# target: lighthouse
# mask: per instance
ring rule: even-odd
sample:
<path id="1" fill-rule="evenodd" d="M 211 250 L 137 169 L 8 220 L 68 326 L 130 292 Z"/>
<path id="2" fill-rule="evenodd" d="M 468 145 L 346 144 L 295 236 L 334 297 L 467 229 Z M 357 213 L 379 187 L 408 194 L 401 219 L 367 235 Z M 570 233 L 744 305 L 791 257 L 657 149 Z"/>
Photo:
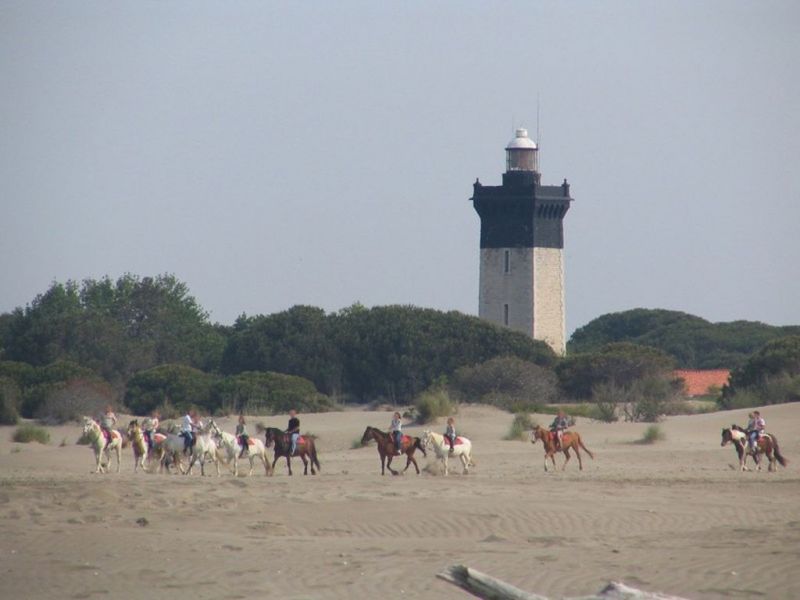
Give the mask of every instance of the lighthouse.
<path id="1" fill-rule="evenodd" d="M 480 243 L 479 318 L 522 332 L 551 346 L 557 354 L 563 355 L 566 351 L 563 220 L 572 200 L 566 178 L 561 185 L 545 186 L 540 181 L 538 147 L 525 129 L 517 129 L 514 137 L 506 147 L 506 169 L 500 186 L 486 186 L 476 180 L 471 201 L 481 220 Z"/>

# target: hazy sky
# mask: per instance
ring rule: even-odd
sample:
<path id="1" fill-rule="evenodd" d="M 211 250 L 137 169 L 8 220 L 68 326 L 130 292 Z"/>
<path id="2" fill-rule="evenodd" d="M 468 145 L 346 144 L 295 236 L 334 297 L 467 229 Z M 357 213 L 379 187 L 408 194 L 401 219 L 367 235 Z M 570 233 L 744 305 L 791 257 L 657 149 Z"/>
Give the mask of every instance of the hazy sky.
<path id="1" fill-rule="evenodd" d="M 536 131 L 537 96 L 540 100 L 541 167 L 544 184 L 569 180 L 575 201 L 565 220 L 568 333 L 604 313 L 639 307 L 678 309 L 715 321 L 758 320 L 773 324 L 800 324 L 800 2 L 627 2 L 50 2 L 1 0 L 0 5 L 0 313 L 28 303 L 56 280 L 173 273 L 186 284 L 214 321 L 229 324 L 240 314 L 267 314 L 305 303 L 334 311 L 358 301 L 366 305 L 407 304 L 477 314 L 479 220 L 468 200 L 476 176 L 486 185 L 499 184 L 513 124 Z"/>

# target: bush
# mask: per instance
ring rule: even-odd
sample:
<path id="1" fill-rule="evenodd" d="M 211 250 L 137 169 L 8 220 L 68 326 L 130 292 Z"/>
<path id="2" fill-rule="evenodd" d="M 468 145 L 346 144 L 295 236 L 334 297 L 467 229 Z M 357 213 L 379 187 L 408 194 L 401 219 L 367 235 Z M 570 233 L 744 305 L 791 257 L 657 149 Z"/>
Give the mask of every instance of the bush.
<path id="1" fill-rule="evenodd" d="M 15 399 L 15 393 L 11 385 L 3 386 L 0 382 L 0 425 L 16 425 L 19 417 Z"/>
<path id="2" fill-rule="evenodd" d="M 642 438 L 639 441 L 639 443 L 644 444 L 653 444 L 659 441 L 663 441 L 666 437 L 662 429 L 657 425 L 650 425 L 645 431 Z"/>
<path id="3" fill-rule="evenodd" d="M 597 420 L 607 423 L 618 421 L 618 406 L 620 402 L 624 403 L 627 399 L 626 390 L 611 382 L 596 384 L 592 390 L 592 397 L 595 404 L 595 409 L 594 413 Z"/>
<path id="4" fill-rule="evenodd" d="M 462 402 L 473 402 L 493 405 L 512 412 L 535 412 L 539 405 L 554 402 L 557 398 L 557 378 L 552 370 L 513 356 L 501 356 L 473 366 L 459 368 L 451 379 L 450 388 Z"/>
<path id="5" fill-rule="evenodd" d="M 533 428 L 535 424 L 528 413 L 521 413 L 515 415 L 511 425 L 509 431 L 503 439 L 508 440 L 526 441 L 529 437 L 529 433 Z"/>
<path id="6" fill-rule="evenodd" d="M 42 444 L 48 444 L 50 440 L 50 434 L 46 429 L 32 424 L 25 424 L 17 428 L 13 436 L 13 441 L 20 443 L 38 442 Z"/>
<path id="7" fill-rule="evenodd" d="M 658 422 L 663 415 L 667 413 L 670 403 L 678 398 L 678 390 L 675 384 L 667 380 L 655 378 L 650 378 L 637 381 L 628 388 L 628 401 L 624 408 L 625 417 L 627 421 L 636 422 Z"/>
<path id="8" fill-rule="evenodd" d="M 301 412 L 324 412 L 334 410 L 334 405 L 329 397 L 319 392 L 310 380 L 297 376 L 271 372 L 246 372 L 226 377 L 214 385 L 212 391 L 212 404 L 218 407 L 218 411 L 229 414 L 244 413 L 254 415 L 265 415 L 282 414 L 293 408 Z"/>
<path id="9" fill-rule="evenodd" d="M 422 393 L 416 400 L 414 404 L 417 415 L 417 423 L 422 424 L 426 424 L 434 421 L 439 417 L 449 416 L 455 412 L 455 406 L 451 400 L 448 391 L 442 388 L 428 390 Z"/>

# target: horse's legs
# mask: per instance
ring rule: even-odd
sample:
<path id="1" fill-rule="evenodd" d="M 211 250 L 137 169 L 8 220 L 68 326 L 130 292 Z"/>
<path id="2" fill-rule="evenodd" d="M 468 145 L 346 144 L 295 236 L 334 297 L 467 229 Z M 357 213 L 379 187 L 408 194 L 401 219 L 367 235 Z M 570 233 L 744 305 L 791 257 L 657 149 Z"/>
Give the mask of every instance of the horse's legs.
<path id="1" fill-rule="evenodd" d="M 462 453 L 460 456 L 463 466 L 463 474 L 467 474 L 468 473 L 469 461 L 468 455 Z"/>
<path id="2" fill-rule="evenodd" d="M 547 462 L 549 453 L 545 448 L 544 461 L 544 469 L 546 473 L 548 471 Z"/>
<path id="3" fill-rule="evenodd" d="M 306 475 L 307 477 L 308 471 L 308 461 L 305 456 L 302 452 L 299 456 L 303 462 L 304 466 L 304 475 Z"/>
<path id="4" fill-rule="evenodd" d="M 574 450 L 579 463 L 579 470 L 582 470 L 582 460 L 579 449 L 576 445 L 574 448 Z"/>
<path id="5" fill-rule="evenodd" d="M 564 447 L 562 451 L 565 455 L 565 461 L 562 467 L 562 471 L 566 470 L 567 463 L 568 463 L 571 457 L 568 447 Z"/>
<path id="6" fill-rule="evenodd" d="M 265 452 L 259 455 L 260 459 L 261 459 L 265 469 L 265 476 L 269 476 L 270 474 L 269 462 Z"/>
<path id="7" fill-rule="evenodd" d="M 121 443 L 120 445 L 116 447 L 117 471 L 115 472 L 120 473 L 121 465 Z"/>
<path id="8" fill-rule="evenodd" d="M 416 474 L 419 475 L 420 474 L 420 470 L 417 463 L 416 459 L 412 455 L 408 457 L 410 463 L 411 463 L 415 466 Z M 408 468 L 408 467 L 409 466 L 405 467 Z"/>
<path id="9" fill-rule="evenodd" d="M 397 471 L 391 468 L 391 464 L 394 457 L 394 454 L 390 452 L 390 453 L 387 454 L 387 458 L 386 467 L 393 475 L 397 475 L 398 473 Z"/>
<path id="10" fill-rule="evenodd" d="M 293 475 L 291 467 L 291 458 L 288 453 L 286 456 L 286 461 L 288 469 L 288 473 L 290 477 L 291 476 Z"/>
<path id="11" fill-rule="evenodd" d="M 443 463 L 444 471 L 444 476 L 448 476 L 449 472 L 448 457 L 448 452 L 443 450 L 442 463 Z"/>
<path id="12" fill-rule="evenodd" d="M 380 454 L 381 466 L 381 472 L 382 476 L 385 475 L 385 467 L 386 455 L 382 453 Z"/>

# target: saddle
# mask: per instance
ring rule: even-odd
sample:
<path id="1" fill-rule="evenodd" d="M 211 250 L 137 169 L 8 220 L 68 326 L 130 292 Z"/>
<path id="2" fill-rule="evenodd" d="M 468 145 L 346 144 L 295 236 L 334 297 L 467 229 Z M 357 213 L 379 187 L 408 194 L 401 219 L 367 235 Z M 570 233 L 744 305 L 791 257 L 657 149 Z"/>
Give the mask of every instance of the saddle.
<path id="1" fill-rule="evenodd" d="M 463 441 L 461 437 L 457 435 L 453 443 L 454 446 L 458 445 L 463 444 Z"/>

